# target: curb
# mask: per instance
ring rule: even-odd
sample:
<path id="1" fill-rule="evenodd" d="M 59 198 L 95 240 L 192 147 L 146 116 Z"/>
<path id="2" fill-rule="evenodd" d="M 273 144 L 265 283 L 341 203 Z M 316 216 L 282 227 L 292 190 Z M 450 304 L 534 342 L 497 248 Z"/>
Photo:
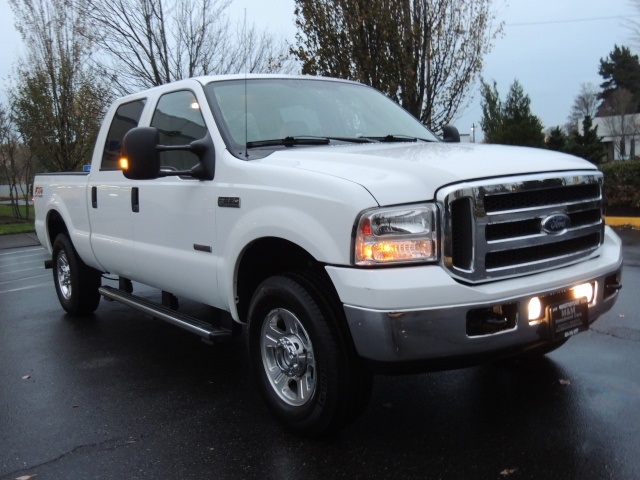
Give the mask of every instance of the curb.
<path id="1" fill-rule="evenodd" d="M 635 228 L 640 228 L 640 217 L 611 217 L 604 216 L 605 221 L 606 225 L 613 226 L 629 226 Z"/>

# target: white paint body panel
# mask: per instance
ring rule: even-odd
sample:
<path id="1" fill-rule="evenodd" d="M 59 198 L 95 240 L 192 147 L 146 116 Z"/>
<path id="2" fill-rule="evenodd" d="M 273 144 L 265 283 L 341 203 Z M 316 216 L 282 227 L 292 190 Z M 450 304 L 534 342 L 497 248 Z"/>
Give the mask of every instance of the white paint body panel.
<path id="1" fill-rule="evenodd" d="M 552 151 L 529 148 L 492 145 L 429 143 L 408 143 L 353 145 L 305 149 L 303 156 L 299 150 L 287 150 L 276 152 L 260 162 L 312 171 L 359 183 L 367 188 L 381 205 L 393 205 L 434 199 L 437 189 L 450 184 L 484 178 L 543 172 L 578 170 L 597 170 L 593 164 L 572 156 Z"/>

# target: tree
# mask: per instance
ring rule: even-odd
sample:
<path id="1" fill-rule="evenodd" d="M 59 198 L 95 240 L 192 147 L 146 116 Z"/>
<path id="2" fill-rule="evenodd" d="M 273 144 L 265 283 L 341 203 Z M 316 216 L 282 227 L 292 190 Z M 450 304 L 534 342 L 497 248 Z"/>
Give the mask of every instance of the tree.
<path id="1" fill-rule="evenodd" d="M 492 0 L 319 0 L 313 1 L 295 0 L 296 45 L 290 50 L 302 64 L 302 72 L 306 74 L 334 76 L 359 81 L 378 89 L 400 104 L 432 130 L 438 130 L 453 119 L 457 112 L 469 101 L 469 91 L 482 67 L 483 57 L 491 50 L 493 41 L 501 31 L 502 25 L 494 26 L 495 17 L 492 11 Z"/>
<path id="2" fill-rule="evenodd" d="M 593 84 L 587 83 L 582 83 L 580 87 L 580 91 L 574 99 L 567 122 L 567 131 L 570 132 L 577 131 L 580 124 L 586 116 L 590 116 L 592 118 L 596 116 L 600 102 L 599 97 L 599 92 Z"/>
<path id="3" fill-rule="evenodd" d="M 568 140 L 567 136 L 560 126 L 556 126 L 550 130 L 545 140 L 546 147 L 551 150 L 558 151 L 566 151 Z"/>
<path id="4" fill-rule="evenodd" d="M 106 71 L 123 94 L 177 80 L 201 75 L 237 73 L 242 71 L 266 73 L 280 71 L 290 71 L 294 68 L 288 58 L 286 45 L 267 33 L 258 33 L 253 27 L 245 31 L 244 27 L 232 30 L 226 12 L 231 0 L 80 0 L 92 27 L 86 33 L 109 58 L 109 65 Z"/>
<path id="5" fill-rule="evenodd" d="M 18 135 L 7 111 L 4 106 L 0 105 L 0 171 L 6 179 L 9 187 L 9 192 L 10 204 L 15 218 L 30 218 L 30 206 L 29 201 L 30 185 L 35 169 L 35 162 L 29 151 L 20 143 Z M 19 208 L 21 199 L 25 205 L 24 216 L 23 210 Z"/>
<path id="6" fill-rule="evenodd" d="M 484 139 L 485 143 L 501 143 L 500 136 L 503 130 L 503 120 L 502 103 L 500 99 L 495 79 L 491 85 L 481 80 L 481 93 L 482 99 L 481 103 L 482 117 L 480 124 L 484 134 Z"/>
<path id="7" fill-rule="evenodd" d="M 582 132 L 576 130 L 570 134 L 566 150 L 568 152 L 585 159 L 595 164 L 600 164 L 606 154 L 606 148 L 602 142 L 602 138 L 598 136 L 598 125 L 593 126 L 591 117 L 587 115 L 583 120 L 582 125 Z"/>
<path id="8" fill-rule="evenodd" d="M 601 85 L 602 91 L 600 94 L 600 98 L 606 101 L 616 90 L 623 89 L 630 91 L 636 101 L 640 100 L 640 62 L 638 56 L 631 53 L 628 47 L 619 47 L 615 45 L 614 49 L 606 59 L 600 59 L 599 74 L 603 77 L 604 81 Z"/>
<path id="9" fill-rule="evenodd" d="M 101 119 L 110 96 L 108 86 L 101 81 L 90 68 L 89 64 L 92 48 L 82 34 L 87 28 L 86 20 L 72 2 L 48 2 L 44 0 L 9 0 L 16 18 L 16 26 L 25 43 L 27 54 L 25 61 L 18 67 L 15 85 L 9 93 L 13 120 L 22 140 L 39 163 L 47 169 L 59 171 L 75 170 L 90 158 Z"/>
<path id="10" fill-rule="evenodd" d="M 491 143 L 537 147 L 544 147 L 544 135 L 542 131 L 543 127 L 541 121 L 530 111 L 530 98 L 525 93 L 520 83 L 516 79 L 511 86 L 508 94 L 504 102 L 500 101 L 495 80 L 492 87 L 483 81 L 481 89 L 481 106 L 483 113 L 480 123 L 484 133 L 486 143 Z"/>

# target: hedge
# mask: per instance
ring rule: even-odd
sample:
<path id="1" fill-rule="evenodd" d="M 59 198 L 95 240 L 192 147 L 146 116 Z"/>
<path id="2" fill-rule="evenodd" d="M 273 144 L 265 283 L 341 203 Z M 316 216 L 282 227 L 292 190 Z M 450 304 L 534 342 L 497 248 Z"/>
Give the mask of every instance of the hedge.
<path id="1" fill-rule="evenodd" d="M 607 207 L 620 208 L 640 208 L 640 160 L 631 160 L 629 161 L 619 161 L 602 164 L 599 168 L 604 174 L 604 189 L 606 204 Z"/>

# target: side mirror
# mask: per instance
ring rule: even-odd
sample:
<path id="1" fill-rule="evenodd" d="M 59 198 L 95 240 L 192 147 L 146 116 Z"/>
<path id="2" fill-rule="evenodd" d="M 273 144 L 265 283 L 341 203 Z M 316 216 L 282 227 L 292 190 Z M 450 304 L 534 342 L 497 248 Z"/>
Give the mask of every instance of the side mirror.
<path id="1" fill-rule="evenodd" d="M 130 130 L 124 135 L 121 162 L 126 162 L 126 165 L 121 165 L 125 177 L 129 179 L 140 180 L 154 179 L 160 177 L 160 159 L 159 152 L 157 148 L 159 141 L 159 134 L 156 128 L 149 127 L 138 127 Z"/>
<path id="2" fill-rule="evenodd" d="M 455 126 L 449 125 L 445 125 L 443 128 L 443 141 L 449 143 L 460 143 L 460 136 L 459 132 Z"/>
<path id="3" fill-rule="evenodd" d="M 122 166 L 123 173 L 126 178 L 136 180 L 146 180 L 169 176 L 189 176 L 201 180 L 210 180 L 214 179 L 215 163 L 215 155 L 212 140 L 209 133 L 202 139 L 194 141 L 187 145 L 167 146 L 159 144 L 159 134 L 157 129 L 153 127 L 137 127 L 128 131 L 124 137 L 121 159 L 127 164 Z M 175 170 L 171 171 L 161 171 L 160 152 L 173 150 L 184 151 L 190 151 L 199 157 L 200 163 L 190 170 L 179 171 Z"/>

